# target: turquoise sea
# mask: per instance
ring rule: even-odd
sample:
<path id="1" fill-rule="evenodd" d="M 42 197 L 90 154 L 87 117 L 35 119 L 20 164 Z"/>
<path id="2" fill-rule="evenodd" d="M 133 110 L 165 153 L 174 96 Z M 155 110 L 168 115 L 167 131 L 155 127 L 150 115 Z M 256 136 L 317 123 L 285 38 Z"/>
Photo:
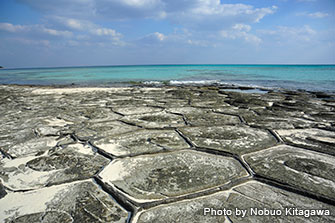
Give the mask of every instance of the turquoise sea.
<path id="1" fill-rule="evenodd" d="M 173 84 L 196 84 L 217 83 L 274 88 L 301 89 L 313 91 L 330 91 L 335 92 L 335 65 L 136 65 L 132 66 L 105 66 L 83 67 L 66 67 L 48 68 L 0 69 L 0 84 L 18 84 L 41 85 L 68 85 L 72 84 L 81 85 L 111 85 L 124 84 L 135 81 L 158 84 L 161 82 Z"/>

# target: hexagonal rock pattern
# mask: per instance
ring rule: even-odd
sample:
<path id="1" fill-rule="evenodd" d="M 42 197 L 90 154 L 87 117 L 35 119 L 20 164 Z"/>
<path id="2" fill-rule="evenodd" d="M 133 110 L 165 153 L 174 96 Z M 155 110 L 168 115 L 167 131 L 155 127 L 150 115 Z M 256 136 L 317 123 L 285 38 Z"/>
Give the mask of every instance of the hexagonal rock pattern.
<path id="1" fill-rule="evenodd" d="M 189 146 L 179 135 L 176 131 L 172 130 L 140 130 L 138 131 L 129 133 L 116 136 L 112 136 L 95 141 L 93 143 L 95 146 L 108 153 L 116 156 L 137 155 L 145 153 L 149 153 L 158 152 L 164 150 L 175 150 L 179 149 L 188 148 Z"/>
<path id="2" fill-rule="evenodd" d="M 126 116 L 121 119 L 121 120 L 141 126 L 147 128 L 159 128 L 174 127 L 178 127 L 185 126 L 185 123 L 181 115 L 177 115 L 164 112 L 160 112 L 156 113 L 146 114 L 134 115 Z"/>
<path id="3" fill-rule="evenodd" d="M 276 144 L 276 140 L 268 131 L 257 129 L 242 125 L 238 126 L 230 126 L 208 127 L 181 128 L 180 127 L 180 131 L 193 142 L 196 146 L 229 152 L 235 154 L 243 154 L 252 152 L 267 148 L 272 146 Z"/>
<path id="4" fill-rule="evenodd" d="M 104 183 L 111 186 L 115 186 L 123 191 L 128 196 L 132 199 L 140 203 L 150 201 L 159 200 L 171 197 L 175 197 L 219 186 L 248 175 L 246 171 L 237 160 L 227 157 L 213 155 L 200 152 L 183 150 L 153 155 L 146 155 L 129 158 L 120 159 L 115 160 L 104 169 L 99 175 Z"/>
<path id="5" fill-rule="evenodd" d="M 45 223 L 58 222 L 68 223 L 75 222 L 126 222 L 129 214 L 113 200 L 110 195 L 104 192 L 91 180 L 85 180 L 87 181 L 74 182 L 45 188 L 27 192 L 10 193 L 0 200 L 0 221 L 5 223 L 14 222 L 41 222 Z"/>
<path id="6" fill-rule="evenodd" d="M 66 148 L 57 150 L 53 152 L 45 153 L 39 156 L 28 156 L 11 160 L 7 159 L 2 159 L 0 162 L 0 177 L 4 185 L 5 186 L 13 190 L 20 190 L 35 189 L 43 187 L 47 185 L 52 185 L 77 180 L 90 178 L 104 166 L 108 164 L 110 160 L 94 152 L 90 147 L 79 144 L 74 144 L 72 145 L 68 145 Z"/>
<path id="7" fill-rule="evenodd" d="M 301 188 L 317 195 L 322 195 L 329 198 L 334 199 L 335 189 L 335 167 L 334 158 L 328 155 L 316 152 L 285 145 L 280 145 L 266 150 L 261 151 L 245 155 L 243 157 L 250 166 L 258 175 L 291 185 L 297 188 Z"/>
<path id="8" fill-rule="evenodd" d="M 335 207 L 297 194 L 280 189 L 255 181 L 250 181 L 243 184 L 238 185 L 230 190 L 220 192 L 210 195 L 189 200 L 180 201 L 175 203 L 157 206 L 145 211 L 138 213 L 135 217 L 137 223 L 152 222 L 178 222 L 182 223 L 195 222 L 206 222 L 210 223 L 215 222 L 219 223 L 224 222 L 289 222 L 295 223 L 316 222 L 334 222 L 335 218 L 333 214 L 335 210 Z M 324 210 L 324 214 L 317 216 L 308 216 L 307 212 L 300 215 L 294 215 L 294 208 L 301 210 Z M 275 210 L 278 216 L 268 215 L 256 215 L 255 213 L 260 214 L 266 210 Z M 222 214 L 224 210 L 230 220 L 227 221 L 226 217 Z M 243 218 L 241 212 L 237 212 L 236 209 L 245 211 Z M 326 209 L 331 213 L 327 216 Z"/>
<path id="9" fill-rule="evenodd" d="M 317 151 L 333 155 L 335 155 L 335 132 L 328 131 L 319 129 L 314 129 L 310 128 L 312 129 L 303 129 L 281 130 L 276 130 L 277 133 L 282 137 L 284 141 L 297 145 L 307 147 Z"/>

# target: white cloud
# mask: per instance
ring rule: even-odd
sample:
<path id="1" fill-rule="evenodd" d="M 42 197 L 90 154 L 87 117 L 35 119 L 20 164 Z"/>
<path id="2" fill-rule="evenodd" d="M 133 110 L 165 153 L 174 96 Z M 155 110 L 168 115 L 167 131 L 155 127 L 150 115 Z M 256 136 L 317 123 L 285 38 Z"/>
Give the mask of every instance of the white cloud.
<path id="1" fill-rule="evenodd" d="M 291 40 L 304 41 L 309 42 L 317 33 L 316 31 L 309 26 L 307 25 L 302 26 L 304 27 L 295 27 L 279 26 L 274 30 L 260 30 L 259 32 L 262 34 L 268 35 L 272 35 L 277 37 L 277 40 L 286 42 Z"/>
<path id="2" fill-rule="evenodd" d="M 106 28 L 86 20 L 80 20 L 71 18 L 61 17 L 54 17 L 54 19 L 64 25 L 68 28 L 74 30 L 76 30 L 89 33 L 94 35 L 101 36 L 107 36 L 111 37 L 115 39 L 120 39 L 122 36 L 122 34 L 117 32 L 116 30 L 110 28 Z"/>
<path id="3" fill-rule="evenodd" d="M 59 30 L 48 28 L 47 28 L 43 25 L 14 25 L 10 23 L 0 23 L 0 30 L 6 31 L 8 32 L 17 33 L 22 32 L 35 34 L 38 33 L 43 34 L 47 34 L 53 36 L 71 37 L 73 34 L 73 33 L 69 31 Z"/>
<path id="4" fill-rule="evenodd" d="M 57 36 L 70 37 L 74 34 L 72 32 L 68 31 L 63 31 L 52 29 L 41 27 L 41 31 L 50 35 Z"/>
<path id="5" fill-rule="evenodd" d="M 249 33 L 250 29 L 251 31 L 251 26 L 244 24 L 235 24 L 231 29 L 225 30 L 221 30 L 220 33 L 221 37 L 228 39 L 242 39 L 248 42 L 255 44 L 259 44 L 263 41 L 260 38 L 253 34 Z"/>
<path id="6" fill-rule="evenodd" d="M 155 33 L 151 33 L 137 40 L 137 42 L 150 45 L 153 44 L 157 44 L 162 43 L 162 42 L 167 40 L 168 38 L 169 37 L 159 32 L 153 32 Z"/>
<path id="7" fill-rule="evenodd" d="M 158 39 L 161 41 L 165 40 L 166 38 L 167 37 L 163 34 L 158 32 L 155 32 L 154 34 L 157 38 Z"/>
<path id="8" fill-rule="evenodd" d="M 9 32 L 15 32 L 26 31 L 30 29 L 29 27 L 20 25 L 14 25 L 10 23 L 0 23 L 0 30 L 6 31 Z"/>
<path id="9" fill-rule="evenodd" d="M 174 10 L 168 12 L 168 17 L 174 21 L 182 25 L 190 27 L 195 27 L 205 29 L 221 29 L 224 27 L 229 27 L 236 23 L 258 23 L 263 18 L 267 15 L 272 14 L 277 10 L 277 7 L 275 6 L 263 8 L 256 8 L 252 5 L 240 4 L 224 4 L 217 0 L 195 0 L 196 3 L 187 7 L 182 11 L 172 11 Z"/>
<path id="10" fill-rule="evenodd" d="M 186 26 L 201 25 L 205 28 L 207 23 L 217 23 L 221 24 L 225 23 L 229 26 L 235 23 L 250 23 L 259 22 L 265 16 L 274 13 L 278 7 L 273 6 L 258 8 L 251 5 L 243 4 L 225 4 L 218 0 L 74 0 L 70 1 L 66 0 L 51 1 L 43 0 L 18 0 L 40 10 L 44 13 L 48 13 L 54 16 L 70 17 L 78 19 L 89 20 L 99 18 L 107 18 L 117 20 L 140 18 L 168 19 Z M 69 21 L 73 27 L 81 28 L 79 24 L 75 21 Z"/>
<path id="11" fill-rule="evenodd" d="M 311 13 L 307 12 L 302 12 L 295 14 L 298 16 L 307 16 L 313 18 L 324 18 L 329 16 L 329 14 L 328 13 L 320 12 L 315 12 Z"/>
<path id="12" fill-rule="evenodd" d="M 309 17 L 318 18 L 323 18 L 329 16 L 329 14 L 327 13 L 320 12 L 317 12 L 313 13 L 309 13 L 308 15 Z"/>

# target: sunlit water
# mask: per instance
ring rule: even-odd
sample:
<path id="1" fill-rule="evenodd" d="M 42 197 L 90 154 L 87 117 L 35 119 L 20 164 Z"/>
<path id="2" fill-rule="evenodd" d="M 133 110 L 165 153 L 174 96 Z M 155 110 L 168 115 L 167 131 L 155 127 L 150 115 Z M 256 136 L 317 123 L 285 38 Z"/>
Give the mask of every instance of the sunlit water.
<path id="1" fill-rule="evenodd" d="M 112 85 L 137 81 L 149 83 L 163 82 L 173 84 L 216 83 L 214 82 L 247 86 L 271 87 L 276 87 L 292 89 L 301 89 L 315 91 L 335 91 L 335 65 L 144 65 L 140 66 L 117 66 L 83 67 L 49 68 L 13 69 L 0 69 L 0 84 L 21 84 L 44 85 L 67 85 L 71 84 L 82 85 Z"/>

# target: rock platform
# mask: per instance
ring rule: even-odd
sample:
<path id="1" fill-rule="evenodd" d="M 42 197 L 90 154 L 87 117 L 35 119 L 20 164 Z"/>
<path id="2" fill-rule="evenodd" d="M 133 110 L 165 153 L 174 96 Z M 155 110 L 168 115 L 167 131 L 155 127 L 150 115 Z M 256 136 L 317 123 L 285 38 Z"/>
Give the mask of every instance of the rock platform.
<path id="1" fill-rule="evenodd" d="M 277 90 L 260 91 L 256 93 L 246 93 L 218 85 L 208 86 L 174 86 L 152 87 L 145 86 L 97 88 L 17 86 L 1 85 L 0 93 L 0 222 L 145 222 L 335 222 L 335 95 L 316 92 Z"/>

